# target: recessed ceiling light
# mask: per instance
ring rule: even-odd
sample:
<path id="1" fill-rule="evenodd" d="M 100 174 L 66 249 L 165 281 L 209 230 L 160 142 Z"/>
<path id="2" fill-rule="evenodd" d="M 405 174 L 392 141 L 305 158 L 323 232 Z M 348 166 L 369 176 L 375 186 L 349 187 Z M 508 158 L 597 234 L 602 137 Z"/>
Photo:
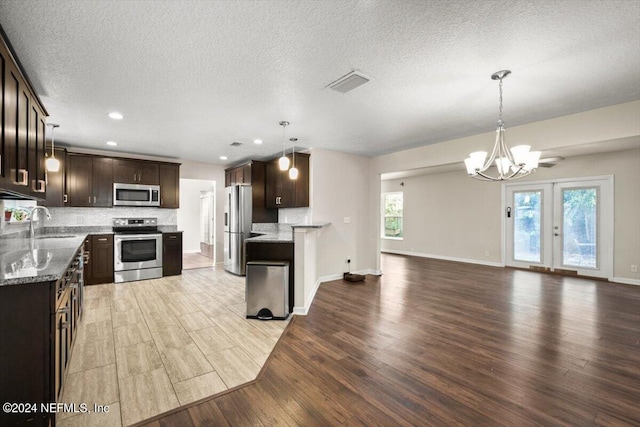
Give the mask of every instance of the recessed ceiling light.
<path id="1" fill-rule="evenodd" d="M 219 156 L 220 160 L 226 160 L 229 158 L 226 156 L 220 156 L 220 158 Z"/>
<path id="2" fill-rule="evenodd" d="M 258 145 L 263 143 L 263 140 L 259 139 L 254 139 L 253 143 L 254 142 L 255 144 L 259 144 Z"/>
<path id="3" fill-rule="evenodd" d="M 117 146 L 118 144 L 117 142 L 111 141 L 107 141 L 106 144 L 110 146 Z"/>
<path id="4" fill-rule="evenodd" d="M 110 118 L 118 120 L 123 119 L 123 115 L 121 113 L 117 112 L 112 112 L 107 115 L 110 117 Z"/>

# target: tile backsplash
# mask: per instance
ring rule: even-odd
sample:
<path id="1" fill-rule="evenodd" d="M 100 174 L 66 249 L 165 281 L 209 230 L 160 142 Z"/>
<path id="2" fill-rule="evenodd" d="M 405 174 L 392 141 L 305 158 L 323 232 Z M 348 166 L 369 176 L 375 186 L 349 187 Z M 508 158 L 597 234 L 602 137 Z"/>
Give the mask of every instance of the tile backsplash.
<path id="1" fill-rule="evenodd" d="M 312 220 L 312 208 L 283 208 L 279 210 L 278 216 L 279 223 L 290 224 L 310 224 Z"/>
<path id="2" fill-rule="evenodd" d="M 159 226 L 177 226 L 177 209 L 165 209 L 138 207 L 91 208 L 70 208 L 48 208 L 51 215 L 51 220 L 38 221 L 35 225 L 38 229 L 44 227 L 50 228 L 83 227 L 111 227 L 113 218 L 128 217 L 157 217 Z M 6 237 L 16 235 L 15 233 L 26 232 L 29 228 L 29 221 L 19 222 L 13 220 L 9 223 L 4 221 L 0 224 L 0 236 Z M 4 201 L 0 200 L 0 207 L 2 211 L 7 207 L 15 207 Z"/>
<path id="3" fill-rule="evenodd" d="M 146 207 L 124 207 L 102 208 L 66 208 L 50 208 L 51 219 L 45 222 L 47 227 L 91 226 L 111 226 L 113 218 L 130 217 L 154 217 L 158 218 L 158 225 L 177 225 L 177 209 L 162 209 Z"/>

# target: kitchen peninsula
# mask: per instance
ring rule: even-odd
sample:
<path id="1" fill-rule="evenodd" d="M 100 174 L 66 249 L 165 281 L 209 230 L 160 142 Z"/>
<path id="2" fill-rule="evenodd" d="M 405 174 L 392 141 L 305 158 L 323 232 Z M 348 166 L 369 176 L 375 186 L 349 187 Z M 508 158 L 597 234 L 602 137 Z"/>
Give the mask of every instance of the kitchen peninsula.
<path id="1" fill-rule="evenodd" d="M 288 261 L 290 265 L 289 272 L 289 312 L 296 314 L 306 314 L 319 284 L 316 280 L 315 274 L 317 261 L 316 254 L 317 237 L 322 229 L 330 225 L 330 223 L 316 223 L 314 224 L 254 224 L 254 236 L 246 239 L 245 244 L 246 261 Z"/>

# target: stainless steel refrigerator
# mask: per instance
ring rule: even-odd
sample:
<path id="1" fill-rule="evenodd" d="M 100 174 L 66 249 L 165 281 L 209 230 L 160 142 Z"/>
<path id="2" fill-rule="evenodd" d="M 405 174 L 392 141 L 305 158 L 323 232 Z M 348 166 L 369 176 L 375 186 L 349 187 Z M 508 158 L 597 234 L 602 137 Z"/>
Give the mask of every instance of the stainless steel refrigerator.
<path id="1" fill-rule="evenodd" d="M 226 271 L 238 275 L 244 276 L 246 273 L 246 259 L 244 245 L 244 239 L 250 237 L 252 221 L 252 190 L 250 185 L 233 185 L 225 188 L 224 241 L 224 267 Z"/>

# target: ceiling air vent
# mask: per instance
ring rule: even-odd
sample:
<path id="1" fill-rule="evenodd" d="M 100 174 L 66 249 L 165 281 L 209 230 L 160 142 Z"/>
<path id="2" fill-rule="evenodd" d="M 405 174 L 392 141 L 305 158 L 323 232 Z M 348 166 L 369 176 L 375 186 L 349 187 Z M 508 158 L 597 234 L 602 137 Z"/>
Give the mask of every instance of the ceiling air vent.
<path id="1" fill-rule="evenodd" d="M 241 146 L 243 144 L 240 142 L 235 141 L 237 142 L 232 142 L 230 145 L 230 146 L 235 147 Z"/>
<path id="2" fill-rule="evenodd" d="M 358 71 L 354 70 L 328 85 L 327 87 L 338 92 L 345 93 L 350 91 L 370 81 L 370 79 Z"/>

